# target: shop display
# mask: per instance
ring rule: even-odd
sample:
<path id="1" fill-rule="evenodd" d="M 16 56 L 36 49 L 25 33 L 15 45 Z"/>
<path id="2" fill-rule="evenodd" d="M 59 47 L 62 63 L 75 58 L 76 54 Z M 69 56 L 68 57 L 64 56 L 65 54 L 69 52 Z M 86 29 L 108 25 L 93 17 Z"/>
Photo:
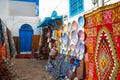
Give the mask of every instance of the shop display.
<path id="1" fill-rule="evenodd" d="M 65 46 L 68 42 L 68 37 L 67 33 L 63 33 L 62 40 L 63 44 L 65 44 Z"/>
<path id="2" fill-rule="evenodd" d="M 55 30 L 52 30 L 52 38 L 56 37 L 55 36 Z"/>
<path id="3" fill-rule="evenodd" d="M 50 42 L 52 47 L 50 47 L 49 46 L 50 50 L 48 61 L 45 67 L 46 69 L 50 74 L 56 78 L 56 80 L 73 80 L 74 78 L 77 79 L 83 79 L 84 76 L 82 75 L 84 74 L 83 71 L 82 71 L 80 75 L 78 75 L 79 71 L 83 70 L 84 64 L 83 61 L 84 63 L 83 59 L 84 61 L 85 46 L 84 42 L 85 38 L 84 30 L 79 29 L 79 27 L 84 27 L 84 23 L 85 23 L 84 19 L 81 15 L 78 20 L 78 22 L 75 20 L 73 20 L 71 24 L 71 22 L 66 23 L 68 24 L 63 24 L 61 25 L 57 28 L 52 30 L 52 38 L 50 38 L 55 40 L 53 43 L 52 40 Z"/>
<path id="4" fill-rule="evenodd" d="M 12 80 L 10 79 L 16 75 L 11 65 L 13 65 L 11 63 L 11 59 L 14 59 L 16 54 L 16 51 L 13 39 L 12 35 L 10 31 L 7 27 L 3 22 L 0 18 L 0 80 Z"/>
<path id="5" fill-rule="evenodd" d="M 78 36 L 77 31 L 72 31 L 71 36 L 71 44 L 72 42 L 75 46 L 77 44 L 78 40 Z"/>
<path id="6" fill-rule="evenodd" d="M 74 20 L 72 23 L 72 30 L 77 30 L 78 26 L 78 23 Z"/>
<path id="7" fill-rule="evenodd" d="M 118 27 L 120 27 L 118 24 L 120 23 L 120 18 L 118 18 L 120 13 L 119 14 L 120 6 L 120 2 L 117 3 L 105 6 L 102 7 L 90 13 L 85 15 L 85 22 L 86 20 L 85 28 L 85 32 L 87 35 L 85 43 L 87 47 L 87 52 L 89 57 L 88 60 L 88 64 L 89 66 L 87 67 L 89 72 L 87 73 L 88 79 L 101 80 L 119 80 L 120 78 L 120 69 L 119 71 L 120 66 L 119 62 L 120 58 L 119 52 L 120 48 L 120 44 L 118 40 L 120 40 L 120 36 L 119 31 L 120 31 Z"/>
<path id="8" fill-rule="evenodd" d="M 76 57 L 80 59 L 81 60 L 82 60 L 85 52 L 85 46 L 82 42 L 77 44 L 75 49 L 76 53 Z"/>
<path id="9" fill-rule="evenodd" d="M 62 36 L 62 32 L 61 31 L 57 29 L 56 31 L 55 29 L 55 38 L 60 38 Z"/>
<path id="10" fill-rule="evenodd" d="M 70 21 L 68 24 L 68 31 L 69 33 L 72 29 L 72 25 Z"/>
<path id="11" fill-rule="evenodd" d="M 4 58 L 5 59 L 10 59 L 15 57 L 16 53 L 16 51 L 13 39 L 12 35 L 10 31 L 7 27 L 2 21 L 1 19 L 0 21 L 0 59 Z"/>
<path id="12" fill-rule="evenodd" d="M 114 77 L 113 74 L 116 74 L 114 70 L 117 70 L 118 72 L 118 68 L 117 64 L 118 66 L 117 59 L 114 58 L 118 56 L 115 54 L 115 47 L 112 40 L 110 33 L 107 29 L 103 27 L 100 31 L 100 32 L 97 33 L 99 34 L 97 40 L 97 45 L 95 49 L 96 49 L 95 54 L 95 59 L 97 68 L 98 74 L 100 80 L 103 78 L 106 78 L 106 76 L 109 76 L 109 79 Z M 108 72 L 107 73 L 107 74 L 104 73 Z M 112 72 L 109 72 L 110 71 Z M 99 75 L 100 74 L 102 75 Z"/>
<path id="13" fill-rule="evenodd" d="M 79 30 L 78 33 L 78 37 L 79 41 L 84 41 L 85 39 L 85 35 L 83 31 L 81 30 Z"/>
<path id="14" fill-rule="evenodd" d="M 82 16 L 81 15 L 78 19 L 78 23 L 79 27 L 84 27 L 85 21 L 84 17 Z"/>
<path id="15" fill-rule="evenodd" d="M 55 47 L 52 48 L 51 49 L 51 53 L 50 51 L 48 62 L 46 66 L 46 70 L 50 72 L 53 76 L 57 76 L 59 78 L 57 78 L 58 80 L 61 79 L 65 80 L 66 79 L 70 79 L 74 78 L 73 75 L 74 74 L 79 74 L 78 73 L 80 69 L 78 68 L 82 68 L 83 70 L 83 65 L 80 66 L 80 64 L 84 64 L 80 62 L 82 61 L 80 60 L 83 60 L 83 56 L 85 51 L 85 47 L 83 43 L 85 38 L 84 33 L 81 29 L 78 33 L 77 31 L 78 25 L 76 21 L 73 21 L 72 26 L 70 22 L 69 22 L 67 26 L 65 23 L 63 30 L 58 30 L 60 29 L 55 30 L 55 37 L 57 38 L 55 42 Z M 83 76 L 83 71 L 80 76 L 84 77 Z M 79 76 L 78 75 L 76 77 L 75 75 L 76 79 L 78 77 L 79 80 Z M 58 36 L 58 34 L 61 34 L 61 36 Z M 56 54 L 56 50 L 58 51 Z M 56 49 L 54 50 L 53 48 L 54 48 Z M 61 33 L 58 32 L 60 31 Z M 77 73 L 76 72 L 77 69 Z"/>
<path id="16" fill-rule="evenodd" d="M 64 25 L 63 29 L 64 27 L 64 32 L 67 32 L 68 30 L 68 25 L 64 24 Z"/>

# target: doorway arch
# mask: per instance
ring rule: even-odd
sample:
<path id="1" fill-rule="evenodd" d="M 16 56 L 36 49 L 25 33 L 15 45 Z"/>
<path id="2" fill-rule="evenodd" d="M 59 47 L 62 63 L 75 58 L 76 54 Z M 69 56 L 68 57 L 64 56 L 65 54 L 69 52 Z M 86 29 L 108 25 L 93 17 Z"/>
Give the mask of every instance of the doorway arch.
<path id="1" fill-rule="evenodd" d="M 20 44 L 20 52 L 31 52 L 32 50 L 32 40 L 33 30 L 31 25 L 27 24 L 23 24 L 19 30 Z"/>

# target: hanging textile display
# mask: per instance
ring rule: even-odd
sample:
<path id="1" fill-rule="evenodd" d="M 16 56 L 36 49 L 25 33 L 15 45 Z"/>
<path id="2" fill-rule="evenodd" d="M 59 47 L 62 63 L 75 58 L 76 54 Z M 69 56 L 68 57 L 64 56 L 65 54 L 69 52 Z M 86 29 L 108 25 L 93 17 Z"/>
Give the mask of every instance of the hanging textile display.
<path id="1" fill-rule="evenodd" d="M 4 43 L 0 48 L 0 59 L 4 58 L 2 57 L 7 58 L 6 45 Z"/>
<path id="2" fill-rule="evenodd" d="M 4 27 L 3 27 L 1 19 L 0 20 L 0 58 L 1 60 L 3 56 L 5 59 L 7 56 L 6 49 L 5 38 L 5 34 L 4 36 L 5 32 L 4 34 L 5 30 L 4 32 Z"/>
<path id="3" fill-rule="evenodd" d="M 0 22 L 0 42 L 2 46 L 4 43 L 4 39 L 5 41 L 4 37 L 4 33 L 2 28 L 1 19 Z"/>
<path id="4" fill-rule="evenodd" d="M 12 73 L 9 71 L 8 66 L 7 66 L 5 61 L 4 60 L 0 60 L 0 80 L 12 80 L 11 77 L 12 77 Z"/>
<path id="5" fill-rule="evenodd" d="M 55 30 L 52 30 L 52 37 L 55 37 Z"/>
<path id="6" fill-rule="evenodd" d="M 14 42 L 11 32 L 7 27 L 7 33 L 9 46 L 10 54 L 11 57 L 15 57 L 16 53 L 17 55 L 15 47 L 14 44 L 15 46 Z"/>
<path id="7" fill-rule="evenodd" d="M 75 78 L 80 79 L 84 79 L 84 74 L 82 70 L 83 70 L 84 66 L 84 60 L 85 46 L 84 42 L 85 38 L 84 31 L 82 31 L 84 26 L 84 18 L 85 17 L 81 16 L 78 18 L 78 22 L 75 20 L 73 20 L 71 24 L 71 22 L 69 22 L 66 24 L 58 26 L 58 28 L 52 30 L 52 36 L 53 42 L 51 39 L 51 43 L 52 47 L 51 46 L 50 50 L 48 61 L 45 67 L 46 71 L 48 71 L 51 75 L 55 77 L 56 80 L 73 80 Z M 78 28 L 79 27 L 83 28 L 82 29 L 82 30 Z M 81 73 L 79 76 L 79 72 Z M 79 25 L 78 23 L 79 21 Z M 81 31 L 78 31 L 79 30 Z"/>
<path id="8" fill-rule="evenodd" d="M 120 50 L 120 32 L 119 34 L 120 28 L 120 20 L 119 16 L 120 12 L 120 2 L 118 2 L 116 3 L 102 7 L 88 14 L 85 14 L 85 22 L 86 20 L 85 28 L 86 38 L 85 43 L 87 48 L 88 58 L 88 66 L 85 68 L 88 68 L 89 73 L 86 73 L 88 77 L 88 79 L 93 80 L 119 80 L 120 78 L 120 59 L 120 54 L 119 56 Z"/>
<path id="9" fill-rule="evenodd" d="M 62 31 L 61 29 L 59 30 L 55 30 L 55 36 L 56 40 L 55 41 L 55 45 L 51 48 L 51 52 L 49 53 L 49 57 L 47 65 L 45 67 L 48 72 L 54 76 L 57 77 L 57 80 L 61 79 L 63 80 L 67 80 L 67 79 L 71 80 L 75 78 L 75 77 L 79 79 L 83 79 L 84 78 L 83 74 L 84 74 L 82 70 L 83 70 L 84 66 L 84 60 L 85 46 L 84 42 L 85 36 L 83 31 L 81 29 L 78 33 L 77 30 L 78 25 L 75 24 L 78 22 L 73 21 L 73 26 L 72 26 L 69 21 L 68 25 L 64 25 L 64 29 Z M 79 76 L 79 72 L 80 70 L 81 74 Z M 61 36 L 57 36 L 59 35 L 57 34 L 61 34 Z M 75 76 L 72 75 L 76 74 L 75 75 Z M 60 31 L 60 33 L 58 32 Z M 59 50 L 60 48 L 60 52 Z M 73 27 L 75 28 L 72 28 Z"/>
<path id="10" fill-rule="evenodd" d="M 4 58 L 5 60 L 6 58 L 9 59 L 15 56 L 16 52 L 16 51 L 13 39 L 10 31 L 2 21 L 1 19 L 0 22 L 0 56 L 1 54 L 0 59 Z"/>
<path id="11" fill-rule="evenodd" d="M 61 31 L 58 29 L 56 30 L 55 31 L 55 38 L 60 38 L 62 35 Z"/>
<path id="12" fill-rule="evenodd" d="M 95 60 L 97 68 L 98 76 L 98 78 L 99 80 L 103 79 L 107 79 L 106 76 L 109 76 L 109 79 L 113 79 L 114 77 L 117 73 L 111 73 L 116 71 L 113 70 L 119 71 L 118 70 L 118 66 L 117 59 L 114 59 L 118 56 L 114 53 L 116 53 L 114 44 L 113 43 L 111 35 L 110 37 L 110 32 L 108 32 L 106 28 L 103 27 L 100 31 L 101 32 L 98 32 L 97 44 L 95 50 L 96 48 L 95 53 Z M 112 72 L 110 72 L 111 69 Z M 114 70 L 113 68 L 114 66 Z"/>
<path id="13" fill-rule="evenodd" d="M 16 53 L 16 49 L 15 48 L 13 39 L 10 31 L 7 27 L 3 22 L 0 18 L 0 80 L 11 80 L 12 77 L 17 75 L 15 73 L 11 66 L 12 65 L 10 60 L 13 59 Z"/>

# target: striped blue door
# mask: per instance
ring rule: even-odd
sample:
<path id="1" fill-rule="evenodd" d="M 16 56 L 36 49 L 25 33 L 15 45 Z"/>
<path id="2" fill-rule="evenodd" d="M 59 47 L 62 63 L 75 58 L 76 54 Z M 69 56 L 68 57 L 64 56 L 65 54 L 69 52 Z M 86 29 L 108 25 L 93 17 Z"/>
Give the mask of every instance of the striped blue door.
<path id="1" fill-rule="evenodd" d="M 24 26 L 23 24 L 19 30 L 20 42 L 20 52 L 28 52 L 32 51 L 32 40 L 33 30 L 31 26 L 27 24 L 24 24 Z"/>

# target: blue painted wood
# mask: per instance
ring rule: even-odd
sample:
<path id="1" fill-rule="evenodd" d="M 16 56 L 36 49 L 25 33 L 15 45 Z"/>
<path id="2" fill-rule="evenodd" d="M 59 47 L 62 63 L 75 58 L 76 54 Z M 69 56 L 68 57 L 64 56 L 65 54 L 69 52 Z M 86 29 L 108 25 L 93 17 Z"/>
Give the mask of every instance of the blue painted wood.
<path id="1" fill-rule="evenodd" d="M 57 17 L 57 12 L 54 10 L 52 13 L 51 17 Z"/>
<path id="2" fill-rule="evenodd" d="M 24 37 L 25 31 L 21 30 L 19 31 L 20 39 L 20 51 L 23 52 L 25 51 L 25 35 Z"/>
<path id="3" fill-rule="evenodd" d="M 28 52 L 32 51 L 32 39 L 33 31 L 32 27 L 28 24 L 23 24 L 19 30 L 20 42 L 20 51 L 23 52 Z"/>
<path id="4" fill-rule="evenodd" d="M 84 11 L 84 0 L 69 0 L 69 17 L 71 17 L 75 16 Z"/>

